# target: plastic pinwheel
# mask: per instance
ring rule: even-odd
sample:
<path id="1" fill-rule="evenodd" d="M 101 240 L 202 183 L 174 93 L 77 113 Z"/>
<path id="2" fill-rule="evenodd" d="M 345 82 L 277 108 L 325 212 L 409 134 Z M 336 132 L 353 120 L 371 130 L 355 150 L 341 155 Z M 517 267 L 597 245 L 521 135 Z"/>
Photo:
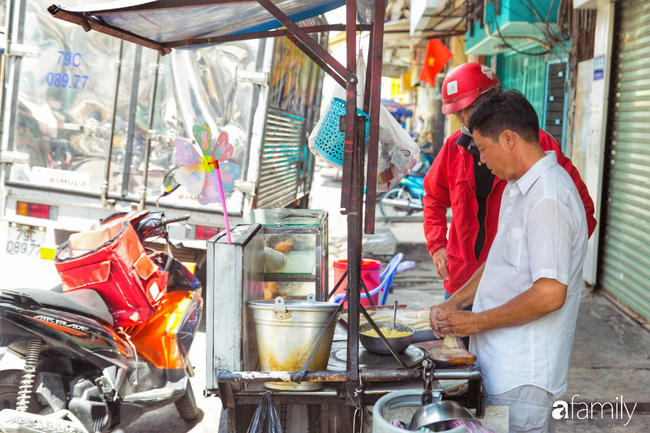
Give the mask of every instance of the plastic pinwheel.
<path id="1" fill-rule="evenodd" d="M 228 135 L 224 130 L 220 133 L 215 143 L 211 143 L 211 129 L 205 122 L 202 127 L 194 124 L 193 131 L 194 137 L 201 151 L 199 154 L 195 145 L 182 139 L 173 140 L 176 151 L 175 155 L 177 162 L 183 167 L 176 172 L 175 178 L 178 183 L 184 186 L 189 194 L 197 197 L 198 202 L 204 205 L 214 202 L 222 204 L 226 228 L 228 243 L 231 243 L 229 221 L 226 206 L 226 199 L 225 194 L 233 191 L 235 181 L 241 174 L 241 169 L 236 163 L 226 162 L 233 154 L 233 147 L 228 141 Z"/>

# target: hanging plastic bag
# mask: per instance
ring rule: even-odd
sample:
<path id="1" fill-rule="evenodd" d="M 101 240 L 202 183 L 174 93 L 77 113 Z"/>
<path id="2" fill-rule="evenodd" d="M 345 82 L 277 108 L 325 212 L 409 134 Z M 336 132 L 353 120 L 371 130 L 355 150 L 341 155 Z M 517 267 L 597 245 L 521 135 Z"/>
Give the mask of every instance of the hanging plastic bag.
<path id="1" fill-rule="evenodd" d="M 377 192 L 384 192 L 389 190 L 399 182 L 416 164 L 419 158 L 420 149 L 412 138 L 395 119 L 386 108 L 382 105 L 380 109 L 380 120 L 378 161 L 377 162 Z"/>
<path id="2" fill-rule="evenodd" d="M 282 428 L 278 413 L 273 401 L 271 392 L 266 392 L 257 407 L 252 419 L 251 423 L 248 428 L 247 433 L 282 433 Z"/>

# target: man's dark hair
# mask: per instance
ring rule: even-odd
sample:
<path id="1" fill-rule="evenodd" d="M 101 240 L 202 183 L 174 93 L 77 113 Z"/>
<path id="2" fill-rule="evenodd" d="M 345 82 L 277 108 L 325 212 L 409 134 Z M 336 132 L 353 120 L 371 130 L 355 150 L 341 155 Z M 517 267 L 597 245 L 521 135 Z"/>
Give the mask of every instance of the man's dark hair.
<path id="1" fill-rule="evenodd" d="M 539 138 L 539 128 L 538 117 L 532 105 L 521 93 L 515 90 L 505 90 L 500 92 L 494 92 L 478 104 L 474 109 L 468 123 L 468 128 L 472 133 L 476 131 L 482 135 L 496 142 L 503 131 L 510 130 L 518 134 L 527 141 L 538 142 Z"/>

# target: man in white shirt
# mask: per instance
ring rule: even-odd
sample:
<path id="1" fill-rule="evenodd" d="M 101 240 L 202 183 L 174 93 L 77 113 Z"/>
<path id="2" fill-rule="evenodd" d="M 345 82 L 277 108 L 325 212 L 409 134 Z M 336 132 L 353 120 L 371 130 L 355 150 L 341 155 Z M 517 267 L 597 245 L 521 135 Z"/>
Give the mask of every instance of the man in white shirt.
<path id="1" fill-rule="evenodd" d="M 545 153 L 538 143 L 538 118 L 532 106 L 518 91 L 506 91 L 496 94 L 476 107 L 468 124 L 482 159 L 493 173 L 508 182 L 503 194 L 499 216 L 499 228 L 487 260 L 461 289 L 445 302 L 431 308 L 431 325 L 437 335 L 472 336 L 470 350 L 476 354 L 488 395 L 485 404 L 510 405 L 510 432 L 555 432 L 555 424 L 551 416 L 553 397 L 559 397 L 566 392 L 569 358 L 573 342 L 582 286 L 582 270 L 588 239 L 585 211 L 578 192 L 569 175 L 558 163 L 554 152 Z M 472 313 L 461 309 L 473 303 Z"/>

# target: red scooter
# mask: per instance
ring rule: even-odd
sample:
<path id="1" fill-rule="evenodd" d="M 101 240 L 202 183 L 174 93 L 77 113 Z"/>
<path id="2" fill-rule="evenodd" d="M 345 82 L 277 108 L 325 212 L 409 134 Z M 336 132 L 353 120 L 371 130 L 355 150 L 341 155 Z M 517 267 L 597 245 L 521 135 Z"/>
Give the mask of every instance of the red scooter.
<path id="1" fill-rule="evenodd" d="M 195 419 L 199 414 L 189 379 L 193 373 L 188 354 L 201 319 L 203 305 L 200 283 L 189 270 L 168 253 L 146 250 L 142 247 L 146 240 L 156 238 L 167 239 L 167 224 L 187 220 L 187 216 L 166 219 L 162 211 L 142 212 L 135 214 L 117 214 L 103 221 L 98 229 L 83 233 L 58 248 L 56 262 L 64 284 L 57 290 L 48 291 L 32 289 L 0 290 L 0 432 L 17 432 L 105 432 L 127 426 L 147 412 L 174 402 L 181 417 L 186 420 Z M 114 259 L 124 252 L 133 259 Z M 91 246 L 106 239 L 89 251 L 77 247 Z"/>

